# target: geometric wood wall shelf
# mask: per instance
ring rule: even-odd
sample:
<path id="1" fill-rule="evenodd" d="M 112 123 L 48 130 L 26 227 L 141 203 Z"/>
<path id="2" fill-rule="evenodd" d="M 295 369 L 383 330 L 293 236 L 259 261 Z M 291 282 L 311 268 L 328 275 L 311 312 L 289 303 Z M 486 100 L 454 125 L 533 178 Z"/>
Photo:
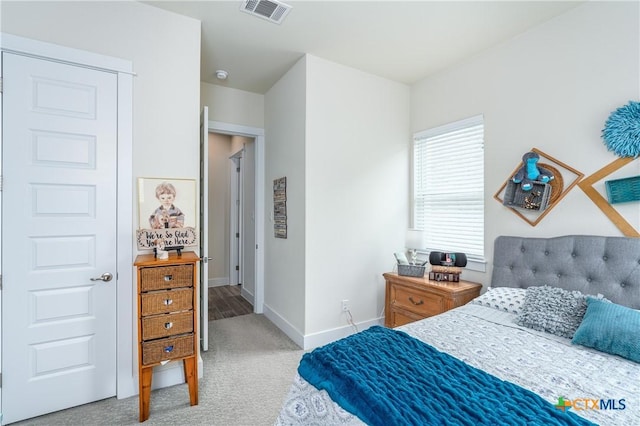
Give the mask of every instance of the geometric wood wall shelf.
<path id="1" fill-rule="evenodd" d="M 621 157 L 596 172 L 579 183 L 579 186 L 585 193 L 605 214 L 618 228 L 626 237 L 640 237 L 640 233 L 630 224 L 624 218 L 598 191 L 593 188 L 593 184 L 609 175 L 634 160 L 634 157 Z"/>
<path id="2" fill-rule="evenodd" d="M 507 207 L 522 219 L 532 226 L 536 226 L 582 178 L 584 174 L 562 162 L 533 147 L 531 151 L 537 153 L 540 157 L 539 165 L 548 169 L 554 173 L 555 178 L 550 182 L 552 190 L 551 198 L 548 205 L 545 210 L 538 212 L 531 211 L 523 212 L 517 209 L 511 207 Z M 507 179 L 494 195 L 494 199 L 503 204 L 503 193 L 508 183 L 520 168 L 523 164 L 519 164 L 509 176 Z"/>

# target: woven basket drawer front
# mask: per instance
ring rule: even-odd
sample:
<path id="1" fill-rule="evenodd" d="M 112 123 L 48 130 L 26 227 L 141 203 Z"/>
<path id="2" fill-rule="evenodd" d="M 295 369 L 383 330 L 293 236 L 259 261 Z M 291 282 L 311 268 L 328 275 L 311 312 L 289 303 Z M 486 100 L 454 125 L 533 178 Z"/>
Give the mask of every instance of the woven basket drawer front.
<path id="1" fill-rule="evenodd" d="M 193 285 L 193 265 L 176 265 L 174 266 L 168 266 L 145 268 L 140 269 L 141 277 L 141 291 L 145 291 L 184 287 L 188 287 Z"/>
<path id="2" fill-rule="evenodd" d="M 184 312 L 146 317 L 142 319 L 142 339 L 145 340 L 155 339 L 175 335 L 189 333 L 194 331 L 193 322 L 193 312 L 188 311 Z"/>
<path id="3" fill-rule="evenodd" d="M 144 316 L 157 314 L 183 311 L 193 309 L 193 291 L 192 287 L 187 289 L 170 290 L 146 293 L 141 295 L 141 315 Z"/>
<path id="4" fill-rule="evenodd" d="M 142 361 L 143 365 L 147 365 L 157 363 L 163 361 L 181 358 L 194 354 L 194 337 L 193 333 L 188 335 L 176 336 L 142 343 Z"/>

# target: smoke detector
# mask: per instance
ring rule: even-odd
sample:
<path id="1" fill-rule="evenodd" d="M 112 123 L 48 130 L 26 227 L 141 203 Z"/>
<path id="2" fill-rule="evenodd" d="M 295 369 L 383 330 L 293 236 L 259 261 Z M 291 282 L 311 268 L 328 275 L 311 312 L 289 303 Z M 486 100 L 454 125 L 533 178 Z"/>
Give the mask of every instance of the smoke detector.
<path id="1" fill-rule="evenodd" d="M 275 23 L 280 24 L 284 19 L 293 6 L 291 6 L 276 0 L 243 0 L 240 10 L 242 11 L 269 21 Z"/>
<path id="2" fill-rule="evenodd" d="M 228 72 L 224 70 L 217 70 L 215 73 L 217 79 L 222 80 L 226 80 L 228 77 Z"/>

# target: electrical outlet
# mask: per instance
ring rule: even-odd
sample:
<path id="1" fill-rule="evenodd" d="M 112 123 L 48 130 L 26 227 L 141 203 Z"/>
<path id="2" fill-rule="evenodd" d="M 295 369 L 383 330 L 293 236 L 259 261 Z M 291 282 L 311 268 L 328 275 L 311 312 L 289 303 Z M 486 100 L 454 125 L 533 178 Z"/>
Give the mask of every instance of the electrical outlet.
<path id="1" fill-rule="evenodd" d="M 342 299 L 342 311 L 345 312 L 349 311 L 350 310 L 350 306 L 349 301 L 348 299 L 344 299 L 343 301 Z"/>

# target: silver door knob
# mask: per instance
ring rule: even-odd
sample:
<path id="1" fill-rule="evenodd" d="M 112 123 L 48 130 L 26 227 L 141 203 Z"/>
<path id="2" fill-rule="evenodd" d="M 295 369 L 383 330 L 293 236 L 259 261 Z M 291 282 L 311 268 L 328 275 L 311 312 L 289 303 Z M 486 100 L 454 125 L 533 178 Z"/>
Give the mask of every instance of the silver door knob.
<path id="1" fill-rule="evenodd" d="M 94 278 L 90 278 L 91 281 L 101 281 L 108 282 L 112 280 L 113 276 L 111 273 L 107 272 L 104 272 L 100 277 Z"/>

